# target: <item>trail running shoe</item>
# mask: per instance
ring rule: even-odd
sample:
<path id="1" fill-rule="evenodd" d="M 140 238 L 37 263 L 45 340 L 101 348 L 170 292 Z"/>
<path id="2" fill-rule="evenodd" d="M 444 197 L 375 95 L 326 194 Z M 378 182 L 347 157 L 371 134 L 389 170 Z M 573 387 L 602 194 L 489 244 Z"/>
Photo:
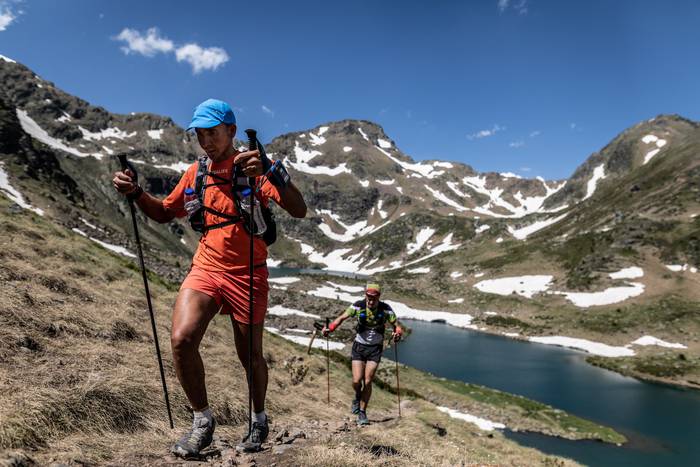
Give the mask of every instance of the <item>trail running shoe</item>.
<path id="1" fill-rule="evenodd" d="M 216 423 L 214 419 L 200 418 L 186 434 L 171 448 L 171 452 L 176 455 L 184 458 L 195 457 L 205 448 L 211 444 Z"/>
<path id="2" fill-rule="evenodd" d="M 261 445 L 266 439 L 269 433 L 269 428 L 267 418 L 264 423 L 253 422 L 251 431 L 252 432 L 245 436 L 241 442 L 236 446 L 236 450 L 240 452 L 257 452 L 261 450 Z"/>
<path id="3" fill-rule="evenodd" d="M 369 425 L 370 423 L 368 419 L 365 411 L 359 410 L 358 414 L 357 423 L 359 425 Z"/>
<path id="4" fill-rule="evenodd" d="M 359 399 L 355 399 L 352 401 L 351 410 L 352 414 L 358 414 L 360 410 L 360 401 Z"/>

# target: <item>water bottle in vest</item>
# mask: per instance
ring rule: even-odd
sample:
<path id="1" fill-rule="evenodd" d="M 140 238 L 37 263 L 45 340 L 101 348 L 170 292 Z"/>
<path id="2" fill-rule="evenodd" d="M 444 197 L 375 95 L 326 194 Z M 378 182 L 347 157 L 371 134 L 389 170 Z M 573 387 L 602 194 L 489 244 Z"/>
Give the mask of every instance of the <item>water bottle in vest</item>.
<path id="1" fill-rule="evenodd" d="M 184 207 L 187 213 L 188 217 L 192 216 L 195 213 L 201 208 L 201 204 L 193 188 L 186 188 L 184 194 Z"/>
<path id="2" fill-rule="evenodd" d="M 249 188 L 245 188 L 237 192 L 242 210 L 248 215 L 250 215 L 252 210 L 255 228 L 253 234 L 259 236 L 264 234 L 267 229 L 267 227 L 262 214 L 260 203 L 257 197 L 253 197 L 254 205 L 251 211 L 250 199 L 251 189 Z"/>

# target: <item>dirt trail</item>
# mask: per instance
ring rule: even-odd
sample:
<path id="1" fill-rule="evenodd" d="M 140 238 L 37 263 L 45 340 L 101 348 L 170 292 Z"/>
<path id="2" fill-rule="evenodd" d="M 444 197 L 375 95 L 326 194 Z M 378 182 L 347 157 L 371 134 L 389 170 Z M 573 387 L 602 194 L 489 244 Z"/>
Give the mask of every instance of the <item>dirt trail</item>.
<path id="1" fill-rule="evenodd" d="M 298 452 L 315 445 L 342 444 L 363 433 L 367 433 L 380 427 L 384 429 L 396 426 L 400 421 L 396 415 L 388 412 L 378 412 L 370 415 L 370 426 L 358 427 L 353 418 L 349 416 L 338 422 L 320 422 L 314 421 L 290 424 L 283 421 L 276 423 L 272 422 L 270 434 L 261 451 L 257 453 L 238 453 L 235 448 L 236 440 L 229 439 L 223 435 L 215 435 L 213 444 L 203 452 L 200 458 L 187 460 L 168 454 L 161 456 L 155 455 L 137 455 L 115 459 L 106 465 L 113 467 L 122 466 L 150 466 L 154 467 L 179 466 L 194 466 L 203 465 L 215 467 L 242 466 L 281 466 L 294 464 L 294 457 Z M 378 458 L 395 455 L 395 449 L 389 446 L 369 445 L 367 450 Z M 402 414 L 409 417 L 413 412 L 407 407 Z"/>

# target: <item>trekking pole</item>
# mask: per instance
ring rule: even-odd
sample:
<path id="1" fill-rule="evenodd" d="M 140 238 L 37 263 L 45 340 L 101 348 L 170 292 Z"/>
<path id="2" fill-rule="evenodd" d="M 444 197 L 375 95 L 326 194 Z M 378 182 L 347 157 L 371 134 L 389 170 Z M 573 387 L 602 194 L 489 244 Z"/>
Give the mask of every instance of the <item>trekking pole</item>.
<path id="1" fill-rule="evenodd" d="M 401 407 L 400 390 L 399 375 L 398 352 L 398 341 L 397 341 L 393 343 L 395 357 L 396 373 L 397 393 L 398 405 L 398 409 L 399 419 L 401 416 Z"/>
<path id="2" fill-rule="evenodd" d="M 329 406 L 330 404 L 330 368 L 329 345 L 329 337 L 327 333 L 326 338 L 326 347 L 327 353 L 326 351 L 327 359 L 327 402 Z M 326 321 L 326 329 L 330 328 L 329 327 L 330 320 L 327 316 Z"/>
<path id="3" fill-rule="evenodd" d="M 248 369 L 249 409 L 248 432 L 250 436 L 252 432 L 252 419 L 253 409 L 252 405 L 253 389 L 253 368 L 252 364 L 253 342 L 253 337 L 252 333 L 254 310 L 253 294 L 254 290 L 254 231 L 255 227 L 254 220 L 254 190 L 250 189 L 249 204 L 250 208 L 249 217 L 249 274 L 250 278 L 249 283 L 249 305 L 248 344 Z M 257 149 L 257 134 L 255 129 L 245 129 L 248 139 L 248 147 L 249 151 L 253 151 Z M 253 177 L 251 186 L 255 186 Z"/>
<path id="4" fill-rule="evenodd" d="M 147 276 L 137 223 L 136 214 L 134 204 L 134 200 L 128 199 L 132 221 L 133 228 L 137 249 L 147 302 L 150 318 L 155 346 L 166 407 L 167 409 L 170 428 L 174 428 L 167 386 L 164 374 L 164 370 L 162 360 L 154 315 Z M 129 167 L 127 162 L 126 155 L 120 154 L 118 158 L 120 162 L 122 171 L 126 171 Z"/>

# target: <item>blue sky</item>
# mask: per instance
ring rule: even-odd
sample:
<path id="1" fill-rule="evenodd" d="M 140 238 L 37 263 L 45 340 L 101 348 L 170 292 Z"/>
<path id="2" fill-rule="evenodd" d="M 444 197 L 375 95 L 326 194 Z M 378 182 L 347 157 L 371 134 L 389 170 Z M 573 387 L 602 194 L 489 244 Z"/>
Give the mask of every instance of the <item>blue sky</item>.
<path id="1" fill-rule="evenodd" d="M 601 1 L 488 0 L 458 1 L 313 1 L 245 2 L 0 0 L 0 53 L 21 62 L 66 91 L 113 112 L 143 111 L 166 115 L 185 127 L 194 105 L 211 96 L 229 101 L 237 110 L 239 126 L 257 128 L 265 141 L 287 131 L 307 129 L 329 121 L 351 118 L 377 121 L 404 152 L 418 160 L 434 158 L 464 162 L 481 171 L 511 171 L 527 177 L 565 178 L 593 152 L 601 148 L 623 129 L 661 113 L 676 113 L 700 121 L 700 27 L 700 1 Z"/>

